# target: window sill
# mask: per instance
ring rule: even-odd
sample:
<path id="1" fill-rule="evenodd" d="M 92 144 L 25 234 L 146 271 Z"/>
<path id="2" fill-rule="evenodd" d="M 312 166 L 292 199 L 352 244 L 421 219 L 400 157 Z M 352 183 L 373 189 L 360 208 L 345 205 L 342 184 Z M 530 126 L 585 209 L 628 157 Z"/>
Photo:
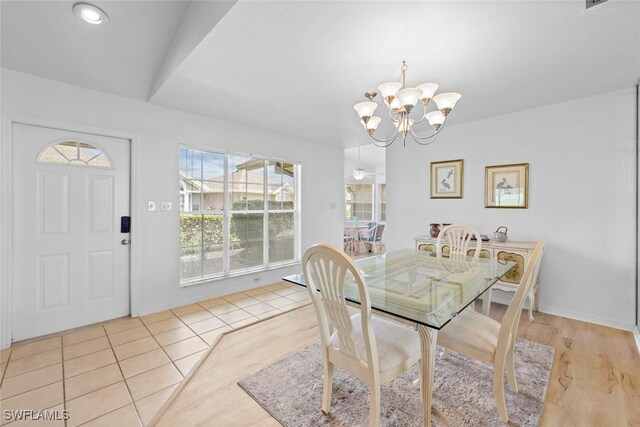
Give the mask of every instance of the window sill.
<path id="1" fill-rule="evenodd" d="M 294 261 L 289 261 L 270 265 L 265 267 L 263 266 L 257 268 L 241 270 L 242 271 L 234 271 L 224 274 L 216 275 L 198 279 L 182 283 L 180 283 L 180 287 L 183 288 L 207 284 L 218 281 L 238 277 L 254 274 L 262 272 L 275 270 L 293 266 L 300 265 L 300 260 L 292 260 Z"/>

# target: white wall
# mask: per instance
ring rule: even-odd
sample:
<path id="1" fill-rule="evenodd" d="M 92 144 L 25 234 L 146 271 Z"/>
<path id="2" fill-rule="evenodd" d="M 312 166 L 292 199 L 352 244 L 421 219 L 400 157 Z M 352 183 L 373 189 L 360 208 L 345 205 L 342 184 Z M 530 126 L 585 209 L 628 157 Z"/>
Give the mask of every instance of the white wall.
<path id="1" fill-rule="evenodd" d="M 406 148 L 397 143 L 386 150 L 388 208 L 386 241 L 389 249 L 412 246 L 414 236 L 428 233 L 428 222 L 471 224 L 485 234 L 490 234 L 500 225 L 508 226 L 510 240 L 547 240 L 548 246 L 541 269 L 540 310 L 604 324 L 629 327 L 635 322 L 635 91 L 630 89 L 450 127 L 443 131 L 434 145 L 424 147 L 408 142 Z M 484 166 L 511 163 L 530 163 L 529 209 L 485 209 L 484 202 Z M 464 158 L 464 198 L 460 200 L 430 200 L 429 195 L 429 162 Z M 457 108 L 464 109 L 464 97 Z"/>
<path id="2" fill-rule="evenodd" d="M 135 173 L 138 183 L 132 191 L 137 203 L 131 213 L 137 227 L 136 239 L 131 244 L 137 254 L 137 282 L 132 284 L 139 292 L 139 306 L 134 308 L 134 314 L 144 314 L 231 292 L 277 281 L 284 275 L 299 271 L 299 267 L 292 267 L 185 288 L 179 287 L 179 212 L 146 211 L 146 201 L 172 201 L 174 207 L 178 207 L 178 144 L 185 144 L 203 148 L 209 148 L 261 155 L 302 162 L 302 250 L 314 243 L 325 242 L 340 246 L 341 242 L 344 205 L 343 196 L 343 150 L 313 143 L 229 122 L 156 106 L 48 80 L 4 69 L 2 75 L 2 114 L 17 114 L 88 127 L 99 128 L 135 136 Z M 335 209 L 330 209 L 330 201 L 337 204 Z M 246 120 L 251 121 L 249 105 Z M 253 281 L 257 277 L 261 278 L 259 284 Z M 210 102 L 224 102 L 213 98 Z M 3 147 L 11 142 L 3 140 Z M 10 196 L 3 193 L 2 200 Z"/>

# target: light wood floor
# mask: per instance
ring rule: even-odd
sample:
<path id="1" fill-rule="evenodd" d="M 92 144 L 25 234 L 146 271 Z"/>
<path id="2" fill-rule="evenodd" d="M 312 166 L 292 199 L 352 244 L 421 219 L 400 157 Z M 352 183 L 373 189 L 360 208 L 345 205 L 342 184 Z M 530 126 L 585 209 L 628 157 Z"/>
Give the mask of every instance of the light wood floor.
<path id="1" fill-rule="evenodd" d="M 519 337 L 555 347 L 556 353 L 544 410 L 542 426 L 640 426 L 640 360 L 631 333 L 537 312 L 535 322 L 528 322 L 524 313 L 520 323 Z M 175 401 L 163 412 L 158 424 L 162 426 L 189 425 L 241 426 L 279 426 L 277 422 L 237 385 L 238 381 L 318 339 L 314 308 L 307 306 L 225 335 Z M 491 316 L 499 320 L 504 313 L 505 307 L 494 303 Z"/>

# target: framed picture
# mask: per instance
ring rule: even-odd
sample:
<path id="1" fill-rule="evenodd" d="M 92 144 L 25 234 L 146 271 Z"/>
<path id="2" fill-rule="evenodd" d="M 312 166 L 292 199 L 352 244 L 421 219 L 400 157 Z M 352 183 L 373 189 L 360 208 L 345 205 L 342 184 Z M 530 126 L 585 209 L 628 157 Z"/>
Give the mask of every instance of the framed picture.
<path id="1" fill-rule="evenodd" d="M 528 163 L 517 164 L 490 166 L 485 167 L 485 208 L 527 208 L 528 204 Z"/>
<path id="2" fill-rule="evenodd" d="M 463 159 L 455 160 L 435 162 L 431 162 L 431 187 L 430 198 L 435 199 L 442 198 L 440 199 L 463 198 Z"/>

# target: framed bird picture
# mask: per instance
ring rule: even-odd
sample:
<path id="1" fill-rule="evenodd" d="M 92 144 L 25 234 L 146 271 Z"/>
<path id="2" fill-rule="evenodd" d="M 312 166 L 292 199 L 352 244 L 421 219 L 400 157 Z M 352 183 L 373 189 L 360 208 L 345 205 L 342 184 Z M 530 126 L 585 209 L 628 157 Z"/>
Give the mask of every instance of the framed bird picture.
<path id="1" fill-rule="evenodd" d="M 451 199 L 456 198 L 461 199 L 463 196 L 463 159 L 443 161 L 435 162 L 431 162 L 431 188 L 430 197 L 433 199 Z"/>
<path id="2" fill-rule="evenodd" d="M 522 208 L 524 209 L 528 207 L 528 163 L 517 164 L 490 166 L 485 167 L 485 208 Z"/>

